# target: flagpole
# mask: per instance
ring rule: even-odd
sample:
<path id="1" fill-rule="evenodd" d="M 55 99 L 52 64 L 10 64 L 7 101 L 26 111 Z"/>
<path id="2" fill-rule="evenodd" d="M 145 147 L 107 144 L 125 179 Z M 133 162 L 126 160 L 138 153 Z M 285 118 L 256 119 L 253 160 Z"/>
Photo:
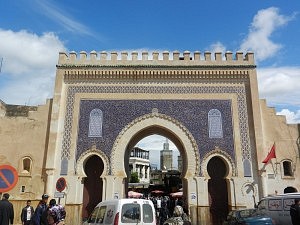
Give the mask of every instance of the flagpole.
<path id="1" fill-rule="evenodd" d="M 276 177 L 277 173 L 277 157 L 275 157 L 275 171 L 274 172 Z M 273 144 L 273 145 L 276 150 L 275 140 Z"/>
<path id="2" fill-rule="evenodd" d="M 273 144 L 273 145 L 276 150 L 275 140 Z M 275 160 L 277 164 L 277 157 L 275 157 Z"/>

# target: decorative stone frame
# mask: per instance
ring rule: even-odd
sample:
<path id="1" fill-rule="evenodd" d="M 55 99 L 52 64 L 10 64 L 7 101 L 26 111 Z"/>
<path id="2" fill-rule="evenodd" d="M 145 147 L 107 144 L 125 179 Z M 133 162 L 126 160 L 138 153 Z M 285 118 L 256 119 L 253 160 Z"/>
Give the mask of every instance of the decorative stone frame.
<path id="1" fill-rule="evenodd" d="M 283 179 L 287 178 L 288 179 L 294 178 L 295 166 L 292 160 L 288 159 L 284 159 L 280 161 L 279 164 L 280 164 L 281 176 Z M 284 172 L 285 168 L 284 170 L 284 162 L 287 162 L 290 168 L 289 167 L 291 174 L 292 175 L 285 175 Z M 277 173 L 279 172 L 275 171 L 277 175 Z"/>
<path id="2" fill-rule="evenodd" d="M 101 158 L 102 162 L 103 160 L 104 168 L 101 176 L 105 176 L 109 174 L 110 169 L 109 165 L 110 165 L 108 157 L 105 154 L 105 153 L 98 149 L 97 149 L 95 145 L 93 145 L 90 149 L 81 154 L 76 164 L 75 173 L 79 176 L 83 178 L 83 177 L 87 177 L 87 176 L 84 171 L 84 167 L 86 162 L 90 157 L 95 155 Z"/>
<path id="3" fill-rule="evenodd" d="M 237 176 L 237 172 L 235 164 L 230 155 L 220 149 L 221 148 L 216 147 L 216 148 L 205 155 L 202 161 L 201 168 L 202 175 L 206 178 L 209 179 L 210 177 L 208 173 L 207 168 L 208 163 L 213 157 L 217 156 L 219 157 L 226 162 L 227 172 L 226 178 L 235 177 Z"/>
<path id="4" fill-rule="evenodd" d="M 157 126 L 167 130 L 174 134 L 182 144 L 183 150 L 184 152 L 180 152 L 183 157 L 184 161 L 187 162 L 187 167 L 184 174 L 182 174 L 182 178 L 186 178 L 191 177 L 198 176 L 200 171 L 200 157 L 197 144 L 191 133 L 180 123 L 174 119 L 166 115 L 158 113 L 155 109 L 151 114 L 145 115 L 136 119 L 125 127 L 120 133 L 116 139 L 115 143 L 114 143 L 111 155 L 111 171 L 112 175 L 123 177 L 125 178 L 126 176 L 124 161 L 124 156 L 126 152 L 127 148 L 126 147 L 132 138 L 143 129 L 147 129 L 149 127 Z"/>
<path id="5" fill-rule="evenodd" d="M 25 176 L 23 177 L 31 177 L 32 173 L 33 164 L 33 160 L 31 156 L 26 155 L 26 156 L 21 157 L 19 163 L 19 176 L 21 177 Z M 29 160 L 29 170 L 24 170 L 24 160 Z"/>

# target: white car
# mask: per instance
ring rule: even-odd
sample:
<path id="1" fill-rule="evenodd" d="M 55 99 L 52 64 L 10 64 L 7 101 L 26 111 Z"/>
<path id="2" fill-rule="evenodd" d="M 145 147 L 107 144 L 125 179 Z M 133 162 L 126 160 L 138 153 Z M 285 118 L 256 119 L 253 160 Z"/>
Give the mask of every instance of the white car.
<path id="1" fill-rule="evenodd" d="M 87 221 L 82 224 L 84 225 L 156 225 L 156 221 L 155 212 L 154 206 L 151 200 L 141 199 L 114 199 L 116 200 L 101 201 L 95 208 L 90 216 Z"/>

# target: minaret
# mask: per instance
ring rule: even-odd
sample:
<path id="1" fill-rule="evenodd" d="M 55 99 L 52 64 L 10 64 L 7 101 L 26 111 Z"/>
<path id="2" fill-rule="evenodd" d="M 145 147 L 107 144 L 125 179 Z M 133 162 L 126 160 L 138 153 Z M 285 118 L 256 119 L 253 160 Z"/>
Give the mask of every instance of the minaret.
<path id="1" fill-rule="evenodd" d="M 169 150 L 169 145 L 168 140 L 166 137 L 166 141 L 163 145 L 163 150 Z"/>
<path id="2" fill-rule="evenodd" d="M 164 144 L 163 145 L 163 149 L 164 150 L 160 151 L 160 169 L 163 170 L 171 170 L 173 167 L 173 151 L 169 149 L 169 145 L 167 137 L 166 140 Z"/>

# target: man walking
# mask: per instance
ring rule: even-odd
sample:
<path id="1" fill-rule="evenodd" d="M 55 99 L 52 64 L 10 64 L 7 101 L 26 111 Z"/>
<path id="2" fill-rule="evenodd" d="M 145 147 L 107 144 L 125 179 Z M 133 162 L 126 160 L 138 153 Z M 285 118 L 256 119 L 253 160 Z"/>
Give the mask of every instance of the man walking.
<path id="1" fill-rule="evenodd" d="M 6 225 L 13 224 L 14 218 L 14 211 L 12 203 L 8 201 L 8 200 L 10 196 L 8 193 L 4 193 L 1 201 L 0 202 L 0 225 Z"/>
<path id="2" fill-rule="evenodd" d="M 31 200 L 27 200 L 27 205 L 22 209 L 21 216 L 22 225 L 30 225 L 31 219 L 33 215 L 34 211 L 33 207 L 31 205 Z"/>
<path id="3" fill-rule="evenodd" d="M 295 199 L 294 203 L 295 204 L 291 205 L 290 210 L 290 214 L 292 222 L 293 225 L 300 225 L 300 199 Z"/>
<path id="4" fill-rule="evenodd" d="M 34 215 L 32 219 L 33 225 L 47 225 L 47 218 L 44 217 L 45 213 L 44 213 L 47 209 L 47 203 L 49 196 L 47 194 L 43 194 L 42 197 L 42 199 L 36 209 Z"/>

